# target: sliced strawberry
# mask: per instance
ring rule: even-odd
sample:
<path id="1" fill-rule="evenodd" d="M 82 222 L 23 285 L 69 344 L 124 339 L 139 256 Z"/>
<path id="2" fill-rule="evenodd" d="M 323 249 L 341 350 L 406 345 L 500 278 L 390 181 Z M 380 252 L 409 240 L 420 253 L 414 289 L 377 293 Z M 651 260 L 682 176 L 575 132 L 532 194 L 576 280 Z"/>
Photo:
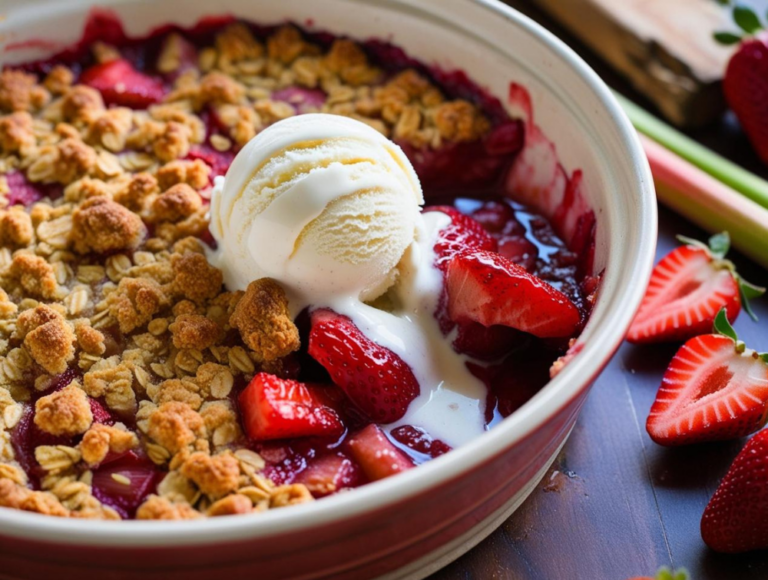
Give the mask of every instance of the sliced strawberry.
<path id="1" fill-rule="evenodd" d="M 106 104 L 124 106 L 139 109 L 145 108 L 162 100 L 165 93 L 161 82 L 136 70 L 130 62 L 124 59 L 118 59 L 90 67 L 83 72 L 80 77 L 80 82 L 100 91 Z"/>
<path id="2" fill-rule="evenodd" d="M 438 439 L 434 439 L 423 429 L 409 425 L 403 425 L 391 431 L 391 437 L 401 444 L 416 452 L 431 458 L 435 458 L 446 453 L 452 449 L 449 445 Z"/>
<path id="3" fill-rule="evenodd" d="M 322 456 L 309 461 L 307 468 L 297 476 L 294 482 L 305 484 L 314 497 L 321 497 L 335 493 L 343 489 L 355 487 L 363 483 L 365 479 L 359 466 L 344 454 L 339 453 Z"/>
<path id="4" fill-rule="evenodd" d="M 92 493 L 98 500 L 114 509 L 125 519 L 133 517 L 137 508 L 141 505 L 148 495 L 154 492 L 163 474 L 148 458 L 142 457 L 133 452 L 128 452 L 117 460 L 102 464 L 93 474 L 92 485 Z"/>
<path id="5" fill-rule="evenodd" d="M 505 325 L 544 338 L 572 336 L 581 322 L 581 316 L 576 306 L 565 295 L 519 266 L 494 252 L 477 251 L 460 254 L 451 261 L 447 269 L 446 282 L 448 297 L 448 311 L 451 319 L 459 323 L 473 321 L 488 327 L 495 325 Z"/>
<path id="6" fill-rule="evenodd" d="M 424 212 L 437 211 L 447 214 L 452 222 L 440 231 L 434 247 L 436 258 L 435 264 L 445 275 L 449 262 L 459 253 L 470 250 L 484 250 L 495 251 L 497 247 L 495 239 L 487 232 L 487 228 L 504 227 L 503 221 L 509 217 L 514 220 L 514 215 L 504 204 L 495 204 L 499 207 L 489 207 L 485 212 L 476 212 L 485 223 L 468 216 L 449 206 L 433 206 L 426 208 Z M 449 316 L 447 310 L 447 296 L 444 289 L 435 314 L 443 334 L 447 335 L 458 325 L 457 333 L 452 346 L 458 352 L 483 360 L 491 360 L 501 357 L 512 348 L 516 335 L 514 330 L 501 326 L 487 328 L 477 323 L 467 322 L 456 324 Z"/>
<path id="7" fill-rule="evenodd" d="M 392 444 L 381 429 L 376 424 L 371 424 L 351 437 L 346 443 L 352 456 L 369 479 L 375 481 L 394 475 L 414 467 L 413 461 L 404 453 Z"/>
<path id="8" fill-rule="evenodd" d="M 737 456 L 706 507 L 701 520 L 701 536 L 705 543 L 713 550 L 726 553 L 737 553 L 768 548 L 768 430 L 763 430 L 752 437 Z"/>
<path id="9" fill-rule="evenodd" d="M 760 296 L 766 290 L 754 286 L 741 279 L 736 272 L 733 263 L 724 259 L 729 247 L 728 232 L 711 237 L 709 248 L 698 241 L 681 238 L 687 245 L 675 249 L 661 260 L 654 269 L 646 294 L 628 333 L 627 340 L 633 343 L 647 343 L 669 341 L 682 341 L 710 331 L 717 313 L 725 307 L 729 322 L 735 321 L 743 304 L 749 314 L 754 318 L 748 304 L 748 299 Z"/>
<path id="10" fill-rule="evenodd" d="M 327 309 L 313 311 L 311 315 L 311 327 L 308 344 L 308 353 L 327 370 L 335 384 L 342 389 L 355 405 L 372 420 L 381 423 L 390 423 L 402 418 L 410 403 L 419 393 L 419 385 L 409 366 L 397 355 L 367 338 L 348 317 L 339 315 Z"/>
<path id="11" fill-rule="evenodd" d="M 497 243 L 486 231 L 482 224 L 471 217 L 461 213 L 456 208 L 449 206 L 432 206 L 425 208 L 425 212 L 439 211 L 451 217 L 451 223 L 440 231 L 434 249 L 436 256 L 435 266 L 444 273 L 453 257 L 466 250 L 481 250 L 496 251 Z"/>
<path id="12" fill-rule="evenodd" d="M 768 415 L 768 357 L 745 348 L 729 324 L 724 309 L 717 315 L 715 326 L 717 333 L 700 336 L 687 341 L 676 354 L 666 372 L 647 421 L 646 428 L 652 439 L 660 445 L 673 446 L 708 441 L 738 438 L 750 434 L 764 425 Z"/>
<path id="13" fill-rule="evenodd" d="M 325 436 L 341 435 L 344 427 L 336 412 L 321 403 L 312 387 L 292 380 L 282 379 L 267 373 L 258 373 L 238 398 L 246 434 L 253 440 L 281 439 L 290 437 Z"/>

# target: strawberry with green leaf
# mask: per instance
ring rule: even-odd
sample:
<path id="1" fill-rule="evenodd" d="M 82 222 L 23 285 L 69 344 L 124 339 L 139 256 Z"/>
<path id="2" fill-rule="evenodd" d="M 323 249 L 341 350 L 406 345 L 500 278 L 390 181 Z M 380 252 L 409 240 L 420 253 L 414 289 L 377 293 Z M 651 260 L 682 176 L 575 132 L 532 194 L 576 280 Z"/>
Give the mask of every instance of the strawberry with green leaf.
<path id="1" fill-rule="evenodd" d="M 717 32 L 714 36 L 717 41 L 726 45 L 740 44 L 729 61 L 723 83 L 724 92 L 727 102 L 736 115 L 761 159 L 768 164 L 768 34 L 758 16 L 752 9 L 737 3 L 733 8 L 733 19 L 742 32 Z"/>
<path id="2" fill-rule="evenodd" d="M 665 374 L 646 423 L 646 429 L 653 440 L 660 445 L 675 446 L 709 441 L 733 439 L 748 435 L 763 427 L 768 419 L 768 353 L 759 353 L 746 347 L 729 323 L 724 309 L 717 314 L 714 325 L 714 333 L 696 337 L 685 343 L 676 354 Z"/>
<path id="3" fill-rule="evenodd" d="M 635 344 L 685 340 L 710 331 L 718 311 L 725 309 L 728 321 L 734 323 L 742 307 L 752 319 L 757 320 L 749 304 L 749 300 L 762 296 L 765 290 L 746 281 L 736 271 L 735 264 L 725 258 L 730 246 L 730 237 L 726 231 L 710 238 L 708 245 L 685 237 L 677 238 L 686 245 L 675 249 L 661 260 L 654 268 L 648 288 L 639 310 L 628 332 L 627 340 Z"/>

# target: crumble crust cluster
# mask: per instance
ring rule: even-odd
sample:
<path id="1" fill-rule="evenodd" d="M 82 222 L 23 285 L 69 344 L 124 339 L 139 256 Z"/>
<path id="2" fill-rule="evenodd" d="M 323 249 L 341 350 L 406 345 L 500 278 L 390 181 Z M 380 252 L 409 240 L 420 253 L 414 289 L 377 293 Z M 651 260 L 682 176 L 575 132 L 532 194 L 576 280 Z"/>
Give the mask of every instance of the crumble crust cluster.
<path id="1" fill-rule="evenodd" d="M 323 112 L 348 116 L 367 123 L 385 135 L 420 148 L 477 139 L 490 129 L 489 121 L 470 102 L 446 99 L 430 80 L 412 69 L 390 76 L 370 62 L 363 48 L 351 41 L 337 38 L 327 50 L 306 40 L 295 27 L 283 26 L 262 43 L 241 23 L 230 24 L 190 62 L 187 41 L 174 32 L 164 40 L 155 69 L 175 79 L 162 101 L 145 109 L 106 106 L 99 90 L 77 83 L 77 72 L 56 64 L 44 77 L 17 70 L 0 71 L 0 505 L 54 516 L 119 519 L 119 513 L 93 496 L 93 476 L 108 457 L 133 452 L 146 457 L 166 475 L 135 513 L 138 519 L 187 519 L 258 512 L 313 500 L 305 485 L 276 485 L 263 475 L 265 460 L 246 446 L 232 396 L 236 383 L 244 384 L 261 369 L 281 376 L 287 367 L 284 359 L 299 348 L 299 333 L 289 316 L 285 291 L 271 279 L 254 280 L 244 292 L 228 292 L 222 285 L 222 273 L 208 262 L 203 242 L 208 226 L 206 214 L 215 167 L 194 152 L 209 146 L 219 152 L 232 153 L 267 126 L 296 113 Z M 25 473 L 14 437 L 29 414 L 36 430 L 67 443 L 38 445 L 30 450 L 42 474 L 36 483 Z M 97 42 L 92 48 L 97 63 L 121 58 L 119 48 Z M 31 204 L 16 195 L 31 184 L 51 194 Z M 113 420 L 105 422 L 92 403 L 103 406 Z"/>

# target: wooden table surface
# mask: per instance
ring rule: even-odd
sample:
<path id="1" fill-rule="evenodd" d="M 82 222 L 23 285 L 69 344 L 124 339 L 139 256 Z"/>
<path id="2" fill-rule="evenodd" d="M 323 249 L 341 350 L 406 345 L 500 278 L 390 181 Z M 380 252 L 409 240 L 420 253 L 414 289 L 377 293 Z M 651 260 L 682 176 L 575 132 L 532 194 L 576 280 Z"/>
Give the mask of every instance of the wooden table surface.
<path id="1" fill-rule="evenodd" d="M 538 488 L 518 511 L 491 536 L 466 555 L 433 576 L 432 580 L 486 579 L 513 580 L 617 580 L 654 573 L 659 566 L 687 567 L 693 580 L 768 580 L 768 552 L 737 556 L 722 556 L 709 551 L 700 539 L 699 524 L 705 506 L 744 441 L 737 441 L 669 450 L 653 444 L 643 427 L 664 371 L 676 350 L 675 346 L 635 347 L 625 343 L 595 384 L 568 443 Z M 716 126 L 699 130 L 692 135 L 703 143 L 768 178 L 768 171 L 761 165 L 731 118 L 726 117 Z M 552 30 L 581 54 L 611 85 L 648 107 L 618 78 L 537 9 L 513 3 Z M 677 233 L 704 240 L 707 234 L 661 207 L 658 259 L 677 245 L 674 237 Z M 735 326 L 742 339 L 754 348 L 768 351 L 768 300 L 764 298 L 753 303 L 761 322 L 756 324 L 742 314 Z M 768 273 L 734 252 L 732 257 L 746 280 L 768 286 Z"/>

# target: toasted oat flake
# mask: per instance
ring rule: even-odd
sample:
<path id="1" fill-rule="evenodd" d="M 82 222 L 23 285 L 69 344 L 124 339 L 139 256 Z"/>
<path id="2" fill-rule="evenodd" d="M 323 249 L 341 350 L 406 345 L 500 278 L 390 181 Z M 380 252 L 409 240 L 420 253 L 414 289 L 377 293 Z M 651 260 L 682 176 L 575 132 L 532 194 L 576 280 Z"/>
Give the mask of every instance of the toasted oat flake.
<path id="1" fill-rule="evenodd" d="M 112 473 L 111 478 L 118 483 L 128 486 L 129 485 L 131 485 L 131 480 L 126 476 L 120 473 Z"/>

